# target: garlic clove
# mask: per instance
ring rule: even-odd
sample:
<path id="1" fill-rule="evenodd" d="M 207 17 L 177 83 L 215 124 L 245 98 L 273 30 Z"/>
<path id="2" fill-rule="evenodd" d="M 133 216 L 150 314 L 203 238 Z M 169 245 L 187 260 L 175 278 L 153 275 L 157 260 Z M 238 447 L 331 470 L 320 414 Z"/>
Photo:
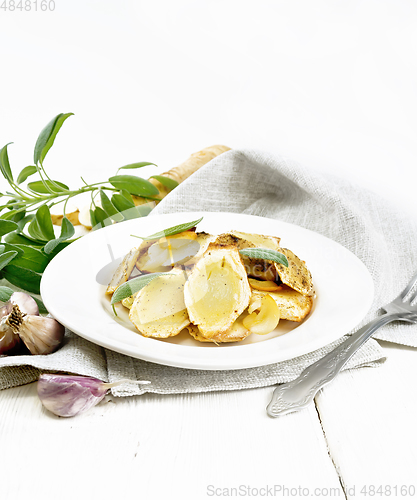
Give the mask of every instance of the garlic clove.
<path id="1" fill-rule="evenodd" d="M 37 387 L 38 395 L 44 407 L 59 417 L 71 417 L 86 411 L 100 402 L 107 393 L 110 388 L 128 382 L 134 382 L 127 380 L 122 380 L 112 383 L 106 383 L 96 378 L 72 375 L 44 374 L 39 377 Z M 142 384 L 148 384 L 148 381 L 135 381 L 135 383 Z"/>
<path id="2" fill-rule="evenodd" d="M 65 330 L 64 326 L 52 318 L 32 315 L 27 315 L 22 317 L 22 321 L 18 329 L 18 334 L 33 355 L 45 355 L 54 352 L 60 345 L 64 336 Z"/>
<path id="3" fill-rule="evenodd" d="M 2 318 L 5 316 L 9 315 L 11 311 L 13 306 L 10 301 L 9 301 L 4 304 L 4 305 L 0 307 L 0 318 Z"/>
<path id="4" fill-rule="evenodd" d="M 3 320 L 1 320 L 0 325 L 0 355 L 11 354 L 15 352 L 21 347 L 22 343 L 20 338 L 7 323 Z M 6 319 L 6 317 L 3 318 Z"/>
<path id="5" fill-rule="evenodd" d="M 86 411 L 100 402 L 104 397 L 108 391 L 108 387 L 101 380 L 90 377 L 86 377 L 69 375 L 62 375 L 44 374 L 40 376 L 37 387 L 39 397 L 43 405 L 50 411 L 56 415 L 64 417 L 70 417 Z"/>
<path id="6" fill-rule="evenodd" d="M 35 300 L 29 295 L 25 293 L 21 292 L 14 292 L 10 298 L 9 302 L 10 304 L 10 309 L 9 313 L 11 312 L 13 305 L 17 305 L 22 313 L 32 315 L 39 315 L 39 309 L 37 304 Z"/>

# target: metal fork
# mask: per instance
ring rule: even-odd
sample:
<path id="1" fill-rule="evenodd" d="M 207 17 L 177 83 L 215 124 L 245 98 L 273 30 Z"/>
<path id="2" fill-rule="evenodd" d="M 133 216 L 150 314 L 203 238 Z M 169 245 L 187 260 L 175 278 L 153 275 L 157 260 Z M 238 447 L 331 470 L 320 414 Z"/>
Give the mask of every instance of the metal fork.
<path id="1" fill-rule="evenodd" d="M 300 410 L 307 407 L 313 400 L 318 391 L 325 385 L 332 381 L 355 352 L 381 327 L 395 320 L 417 323 L 417 304 L 412 303 L 417 297 L 417 290 L 412 291 L 417 281 L 417 274 L 415 274 L 410 282 L 397 298 L 382 308 L 384 313 L 361 328 L 336 348 L 321 359 L 305 369 L 298 378 L 288 383 L 280 385 L 275 389 L 271 401 L 267 407 L 268 416 L 275 417 Z"/>

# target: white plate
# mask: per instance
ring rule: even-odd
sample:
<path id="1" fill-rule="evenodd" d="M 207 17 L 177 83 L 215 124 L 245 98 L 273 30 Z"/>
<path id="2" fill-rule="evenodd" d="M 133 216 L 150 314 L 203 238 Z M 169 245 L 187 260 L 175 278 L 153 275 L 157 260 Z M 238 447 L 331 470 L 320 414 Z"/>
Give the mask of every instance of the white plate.
<path id="1" fill-rule="evenodd" d="M 87 235 L 68 246 L 53 259 L 44 272 L 41 284 L 41 295 L 48 310 L 57 320 L 85 339 L 112 350 L 137 358 L 156 363 L 185 368 L 214 370 L 239 369 L 266 365 L 300 356 L 324 346 L 347 333 L 357 325 L 367 312 L 372 302 L 374 289 L 371 276 L 362 262 L 343 246 L 316 233 L 294 225 L 266 218 L 230 213 L 186 213 L 154 215 L 113 225 Z M 104 294 L 106 286 L 124 255 L 141 241 L 130 235 L 134 234 L 144 236 L 175 225 L 197 219 L 203 216 L 203 220 L 198 226 L 198 230 L 216 234 L 234 229 L 242 231 L 279 236 L 283 247 L 288 248 L 305 261 L 312 274 L 316 295 L 312 312 L 301 324 L 282 320 L 275 331 L 265 336 L 252 334 L 242 342 L 219 345 L 197 342 L 186 333 L 164 340 L 145 338 L 138 333 L 130 322 L 123 306 L 117 305 L 118 317 L 113 315 L 109 300 Z"/>

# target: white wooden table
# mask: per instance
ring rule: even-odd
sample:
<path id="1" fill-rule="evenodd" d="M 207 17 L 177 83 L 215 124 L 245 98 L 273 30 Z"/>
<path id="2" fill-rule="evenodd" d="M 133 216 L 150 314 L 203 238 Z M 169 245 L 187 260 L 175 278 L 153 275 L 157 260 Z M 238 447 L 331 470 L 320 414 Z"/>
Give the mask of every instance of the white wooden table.
<path id="1" fill-rule="evenodd" d="M 161 172 L 182 161 L 192 152 L 216 143 L 286 154 L 311 166 L 349 178 L 397 203 L 406 213 L 416 214 L 415 185 L 410 181 L 417 157 L 417 99 L 415 90 L 417 75 L 417 12 L 414 1 L 389 2 L 277 1 L 130 1 L 56 0 L 54 11 L 26 11 L 0 9 L 0 43 L 2 60 L 0 142 L 15 142 L 9 148 L 12 165 L 18 169 L 31 163 L 32 148 L 40 130 L 56 113 L 72 111 L 77 115 L 66 122 L 48 158 L 47 167 L 56 179 L 78 186 L 80 174 L 91 183 L 110 176 L 122 164 L 145 160 L 157 163 Z M 2 500 L 73 498 L 195 499 L 244 496 L 273 497 L 405 498 L 417 496 L 417 450 L 415 381 L 417 373 L 417 349 L 382 343 L 389 360 L 381 368 L 344 372 L 318 395 L 315 406 L 296 414 L 270 420 L 264 411 L 273 388 L 182 396 L 146 396 L 110 400 L 73 419 L 61 419 L 47 413 L 38 401 L 35 384 L 0 392 L 0 496 Z"/>

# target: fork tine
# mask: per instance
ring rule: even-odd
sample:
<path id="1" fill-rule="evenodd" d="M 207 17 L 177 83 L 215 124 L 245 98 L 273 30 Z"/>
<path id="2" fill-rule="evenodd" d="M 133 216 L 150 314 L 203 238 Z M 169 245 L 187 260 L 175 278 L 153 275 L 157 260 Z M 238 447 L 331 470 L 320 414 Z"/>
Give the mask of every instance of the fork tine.
<path id="1" fill-rule="evenodd" d="M 417 281 L 417 272 L 412 278 L 409 283 L 401 293 L 399 297 L 403 300 L 411 290 L 416 283 Z M 412 297 L 415 298 L 415 297 L 416 296 Z M 413 300 L 412 298 L 411 300 Z"/>

